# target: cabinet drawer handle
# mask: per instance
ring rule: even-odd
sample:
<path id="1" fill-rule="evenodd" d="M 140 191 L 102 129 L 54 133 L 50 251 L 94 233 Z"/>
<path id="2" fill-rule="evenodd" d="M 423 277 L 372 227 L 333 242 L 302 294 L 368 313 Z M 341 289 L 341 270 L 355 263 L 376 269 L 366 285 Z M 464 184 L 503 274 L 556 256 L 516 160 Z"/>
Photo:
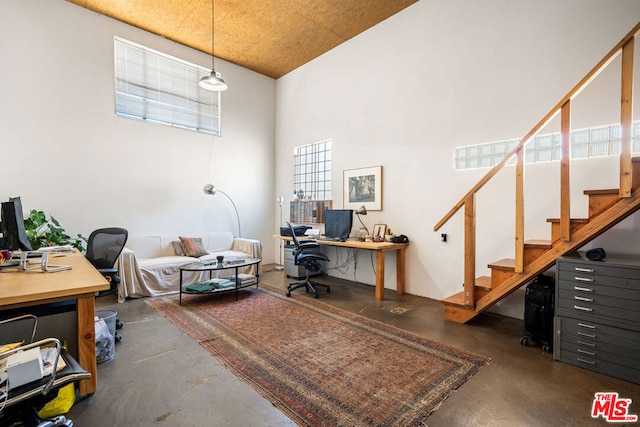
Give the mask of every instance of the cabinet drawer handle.
<path id="1" fill-rule="evenodd" d="M 574 299 L 579 301 L 588 302 L 593 302 L 593 298 L 589 298 L 578 296 L 574 296 Z"/>
<path id="2" fill-rule="evenodd" d="M 575 267 L 575 271 L 585 272 L 592 273 L 595 271 L 592 269 L 587 268 Z"/>
<path id="3" fill-rule="evenodd" d="M 597 344 L 588 342 L 578 340 L 577 342 L 579 345 L 583 345 L 595 348 Z"/>
<path id="4" fill-rule="evenodd" d="M 575 309 L 588 312 L 592 312 L 594 310 L 591 308 L 585 307 L 574 305 L 574 309 Z"/>
<path id="5" fill-rule="evenodd" d="M 574 277 L 574 280 L 584 282 L 593 282 L 594 280 L 593 278 L 589 278 L 577 277 L 578 276 Z"/>
<path id="6" fill-rule="evenodd" d="M 591 329 L 596 329 L 596 327 L 595 325 L 585 324 L 580 322 L 579 321 L 578 326 Z"/>
<path id="7" fill-rule="evenodd" d="M 589 334 L 579 331 L 578 330 L 578 335 L 581 336 L 587 337 L 588 338 L 592 338 L 594 339 L 598 336 L 595 334 Z"/>
<path id="8" fill-rule="evenodd" d="M 587 288 L 578 286 L 574 286 L 574 290 L 578 291 L 587 292 L 593 292 L 593 288 Z"/>
<path id="9" fill-rule="evenodd" d="M 580 362 L 587 363 L 592 365 L 596 365 L 596 362 L 594 361 L 585 360 L 579 357 L 576 360 Z"/>
<path id="10" fill-rule="evenodd" d="M 577 350 L 577 352 L 591 356 L 595 356 L 596 355 L 595 352 L 592 352 L 580 349 L 579 347 Z"/>

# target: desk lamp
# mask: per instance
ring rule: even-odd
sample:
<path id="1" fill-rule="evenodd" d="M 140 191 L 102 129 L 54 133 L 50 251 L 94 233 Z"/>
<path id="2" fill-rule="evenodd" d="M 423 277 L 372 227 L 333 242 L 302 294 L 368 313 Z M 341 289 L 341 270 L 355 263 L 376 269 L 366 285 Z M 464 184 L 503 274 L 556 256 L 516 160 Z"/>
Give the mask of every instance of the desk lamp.
<path id="1" fill-rule="evenodd" d="M 220 193 L 227 197 L 233 206 L 236 214 L 238 225 L 238 237 L 241 237 L 241 229 L 239 216 L 237 208 L 235 204 L 228 194 L 227 194 L 221 190 L 217 190 L 215 186 L 213 184 L 209 183 L 204 186 L 203 191 L 205 194 L 210 195 L 215 195 L 216 193 Z"/>
<path id="2" fill-rule="evenodd" d="M 368 236 L 369 235 L 370 235 L 369 231 L 365 224 L 363 222 L 360 216 L 361 215 L 367 215 L 367 211 L 364 205 L 363 205 L 355 211 L 355 213 L 357 216 L 362 225 L 366 231 Z"/>

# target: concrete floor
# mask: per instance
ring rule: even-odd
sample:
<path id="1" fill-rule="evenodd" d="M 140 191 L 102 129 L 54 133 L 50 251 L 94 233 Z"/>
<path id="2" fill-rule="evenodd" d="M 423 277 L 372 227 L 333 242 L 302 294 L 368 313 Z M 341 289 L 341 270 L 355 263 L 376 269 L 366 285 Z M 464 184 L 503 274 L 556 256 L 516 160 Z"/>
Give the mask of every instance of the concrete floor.
<path id="1" fill-rule="evenodd" d="M 385 290 L 385 301 L 375 301 L 373 287 L 347 281 L 331 279 L 331 294 L 320 293 L 322 301 L 352 312 L 390 324 L 458 348 L 474 352 L 491 358 L 491 362 L 446 400 L 427 420 L 428 426 L 600 426 L 608 424 L 603 418 L 592 419 L 590 414 L 595 392 L 614 391 L 622 398 L 631 398 L 630 413 L 640 415 L 640 385 L 613 378 L 554 361 L 551 355 L 538 348 L 520 346 L 522 321 L 491 314 L 483 315 L 471 324 L 463 325 L 444 321 L 442 302 L 409 295 L 398 296 L 394 291 Z M 98 389 L 95 394 L 76 403 L 68 415 L 79 426 L 290 426 L 295 424 L 250 387 L 228 371 L 211 355 L 141 300 L 131 300 L 117 305 L 113 296 L 97 299 L 98 309 L 114 309 L 125 325 L 121 331 L 122 341 L 116 345 L 115 359 L 98 365 Z M 284 288 L 289 281 L 281 271 L 270 271 L 265 265 L 264 282 Z"/>

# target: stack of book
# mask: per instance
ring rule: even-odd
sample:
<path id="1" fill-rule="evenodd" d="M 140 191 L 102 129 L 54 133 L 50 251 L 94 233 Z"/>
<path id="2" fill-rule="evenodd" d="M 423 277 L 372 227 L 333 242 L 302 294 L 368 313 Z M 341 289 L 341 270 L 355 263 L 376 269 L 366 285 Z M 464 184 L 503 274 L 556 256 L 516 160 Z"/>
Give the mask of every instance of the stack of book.
<path id="1" fill-rule="evenodd" d="M 214 278 L 209 280 L 192 284 L 185 287 L 185 293 L 198 293 L 209 292 L 213 290 L 218 289 L 234 286 L 236 283 L 226 278 Z"/>
<path id="2" fill-rule="evenodd" d="M 256 280 L 254 275 L 239 273 L 238 276 L 239 285 L 242 285 L 252 283 Z M 229 277 L 229 280 L 234 283 L 235 283 L 236 277 L 237 276 L 233 275 Z"/>

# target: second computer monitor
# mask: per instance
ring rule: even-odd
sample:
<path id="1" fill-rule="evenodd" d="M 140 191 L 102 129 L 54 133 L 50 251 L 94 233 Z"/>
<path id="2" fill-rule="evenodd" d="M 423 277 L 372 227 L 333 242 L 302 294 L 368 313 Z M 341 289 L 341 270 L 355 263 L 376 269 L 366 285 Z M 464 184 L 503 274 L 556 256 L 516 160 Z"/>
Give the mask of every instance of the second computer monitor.
<path id="1" fill-rule="evenodd" d="M 349 209 L 333 209 L 324 211 L 325 236 L 332 238 L 337 238 L 343 240 L 348 239 L 351 232 L 353 215 L 353 210 Z"/>

